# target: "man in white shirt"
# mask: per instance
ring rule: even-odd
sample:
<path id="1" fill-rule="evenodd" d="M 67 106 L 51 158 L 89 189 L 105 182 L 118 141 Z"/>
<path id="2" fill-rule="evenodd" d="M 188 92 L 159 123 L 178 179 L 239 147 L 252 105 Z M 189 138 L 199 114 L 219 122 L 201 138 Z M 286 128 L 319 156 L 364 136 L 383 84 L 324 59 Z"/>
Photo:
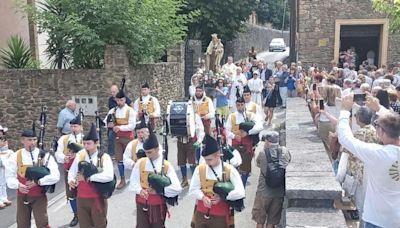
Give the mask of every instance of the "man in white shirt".
<path id="1" fill-rule="evenodd" d="M 81 149 L 83 149 L 83 134 L 81 133 L 82 129 L 81 125 L 82 125 L 80 114 L 74 118 L 74 119 L 70 121 L 71 134 L 63 135 L 58 141 L 57 151 L 55 153 L 55 157 L 58 163 L 63 164 L 64 168 L 64 178 L 66 186 L 65 192 L 68 200 L 70 204 L 72 210 L 74 214 L 73 218 L 69 225 L 71 227 L 75 227 L 78 223 L 77 210 L 77 206 L 75 197 L 72 191 L 69 190 L 68 185 L 68 179 L 67 181 L 68 172 L 71 166 L 73 161 L 74 161 L 75 155 Z M 71 144 L 75 142 L 77 144 Z"/>
<path id="2" fill-rule="evenodd" d="M 123 160 L 123 154 L 127 145 L 134 137 L 134 131 L 136 124 L 136 116 L 137 114 L 134 109 L 126 104 L 126 96 L 123 90 L 120 90 L 116 96 L 117 107 L 110 110 L 106 118 L 108 123 L 108 127 L 113 129 L 116 134 L 115 147 L 115 157 L 118 164 L 118 168 L 121 180 L 117 186 L 117 189 L 122 189 L 126 184 L 124 167 Z"/>
<path id="3" fill-rule="evenodd" d="M 246 185 L 248 177 L 251 172 L 251 165 L 252 159 L 254 155 L 253 146 L 253 139 L 252 135 L 257 135 L 263 129 L 263 125 L 261 120 L 257 116 L 251 112 L 245 110 L 245 102 L 243 97 L 239 97 L 236 101 L 236 107 L 237 111 L 234 112 L 229 115 L 225 123 L 225 127 L 227 135 L 227 141 L 230 146 L 231 144 L 233 148 L 239 151 L 242 159 L 242 163 L 239 169 L 242 179 L 244 186 Z"/>
<path id="4" fill-rule="evenodd" d="M 236 68 L 238 67 L 234 64 L 233 59 L 233 57 L 232 56 L 228 56 L 227 61 L 227 63 L 222 66 L 222 70 L 225 75 L 229 75 L 231 76 L 235 74 L 236 72 Z"/>
<path id="5" fill-rule="evenodd" d="M 135 193 L 137 209 L 136 208 L 137 227 L 165 227 L 165 223 L 167 212 L 167 203 L 173 206 L 177 204 L 177 196 L 183 191 L 173 166 L 171 163 L 164 159 L 161 146 L 159 144 L 155 134 L 151 133 L 148 139 L 144 142 L 143 147 L 146 153 L 146 157 L 139 159 L 135 165 L 130 178 L 129 190 Z M 169 184 L 165 185 L 160 185 L 159 182 L 167 179 L 169 180 Z"/>
<path id="6" fill-rule="evenodd" d="M 18 227 L 31 227 L 31 215 L 33 211 L 36 227 L 49 227 L 47 208 L 47 199 L 45 186 L 54 184 L 58 182 L 60 178 L 60 175 L 56 161 L 49 153 L 43 153 L 40 149 L 36 147 L 37 143 L 37 137 L 35 131 L 31 130 L 25 130 L 21 136 L 21 142 L 25 147 L 12 154 L 8 160 L 8 165 L 5 174 L 7 182 L 7 186 L 11 189 L 18 189 L 17 200 L 17 207 L 16 218 Z M 28 171 L 28 167 L 38 169 L 43 167 L 46 163 L 50 173 L 38 180 L 29 180 L 24 176 Z"/>
<path id="7" fill-rule="evenodd" d="M 84 150 L 79 151 L 76 155 L 68 173 L 68 181 L 70 190 L 76 189 L 77 193 L 77 208 L 80 227 L 90 227 L 103 228 L 107 227 L 107 200 L 98 192 L 94 182 L 106 184 L 114 180 L 114 171 L 112 159 L 107 153 L 102 153 L 98 151 L 99 139 L 96 129 L 96 125 L 92 124 L 89 132 L 83 137 Z M 89 176 L 85 175 L 80 168 L 82 164 L 88 164 L 97 170 L 102 170 Z"/>
<path id="8" fill-rule="evenodd" d="M 195 227 L 229 227 L 234 226 L 234 219 L 229 217 L 233 216 L 230 212 L 230 206 L 229 201 L 235 201 L 243 199 L 245 196 L 245 191 L 238 172 L 234 167 L 221 161 L 222 154 L 218 145 L 215 139 L 208 135 L 205 136 L 205 147 L 202 152 L 202 156 L 204 157 L 205 163 L 202 163 L 196 168 L 190 183 L 189 194 L 195 196 L 197 202 L 192 222 Z M 219 182 L 230 182 L 234 187 L 227 192 L 226 191 L 224 196 L 215 192 L 216 189 L 215 184 Z"/>
<path id="9" fill-rule="evenodd" d="M 160 105 L 158 99 L 155 97 L 150 95 L 150 90 L 149 85 L 146 81 L 146 83 L 142 85 L 141 92 L 141 96 L 134 102 L 133 109 L 136 111 L 137 115 L 137 121 L 138 121 L 144 116 L 146 120 L 146 123 L 150 121 L 152 129 L 152 130 L 156 130 L 157 122 L 160 116 L 161 116 Z"/>
<path id="10" fill-rule="evenodd" d="M 364 211 L 362 219 L 365 223 L 365 227 L 382 227 L 387 228 L 400 227 L 400 211 L 399 209 L 400 201 L 400 116 L 387 110 L 379 105 L 373 97 L 367 97 L 367 106 L 378 113 L 379 117 L 376 122 L 377 134 L 384 145 L 363 142 L 359 140 L 355 139 L 349 125 L 349 121 L 350 111 L 353 106 L 353 93 L 342 98 L 342 110 L 340 114 L 338 126 L 338 135 L 340 144 L 350 152 L 364 162 L 365 172 L 368 180 L 364 206 Z"/>

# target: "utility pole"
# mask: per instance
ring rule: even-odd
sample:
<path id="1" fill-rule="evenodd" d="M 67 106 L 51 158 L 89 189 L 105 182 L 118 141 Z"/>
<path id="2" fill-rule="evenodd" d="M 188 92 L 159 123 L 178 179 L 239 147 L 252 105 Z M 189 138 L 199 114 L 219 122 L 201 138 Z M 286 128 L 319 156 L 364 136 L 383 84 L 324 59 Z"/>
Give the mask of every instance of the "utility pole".
<path id="1" fill-rule="evenodd" d="M 282 37 L 283 39 L 283 32 L 285 24 L 285 16 L 286 12 L 287 0 L 284 0 L 283 3 L 283 9 L 282 24 L 282 30 L 281 28 Z"/>

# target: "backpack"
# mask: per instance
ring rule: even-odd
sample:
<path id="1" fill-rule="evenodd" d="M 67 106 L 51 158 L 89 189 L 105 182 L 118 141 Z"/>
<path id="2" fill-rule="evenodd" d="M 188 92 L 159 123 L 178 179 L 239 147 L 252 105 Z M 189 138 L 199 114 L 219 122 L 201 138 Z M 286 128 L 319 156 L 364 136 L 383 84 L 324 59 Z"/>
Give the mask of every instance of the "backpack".
<path id="1" fill-rule="evenodd" d="M 264 175 L 265 180 L 268 187 L 273 188 L 285 187 L 285 176 L 286 170 L 281 160 L 282 154 L 282 149 L 280 148 L 279 147 L 277 153 L 278 157 L 276 158 L 272 158 L 271 154 L 271 150 L 268 149 L 265 153 L 267 160 L 266 175 Z"/>

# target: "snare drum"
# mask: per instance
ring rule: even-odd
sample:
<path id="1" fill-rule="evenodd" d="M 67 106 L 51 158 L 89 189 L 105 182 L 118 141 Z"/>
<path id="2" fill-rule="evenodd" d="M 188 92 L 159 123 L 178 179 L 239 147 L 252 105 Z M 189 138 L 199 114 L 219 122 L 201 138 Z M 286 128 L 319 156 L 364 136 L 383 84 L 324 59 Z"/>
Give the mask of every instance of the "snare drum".
<path id="1" fill-rule="evenodd" d="M 191 101 L 187 102 L 170 101 L 167 108 L 168 120 L 169 129 L 172 136 L 180 136 L 195 137 L 195 117 L 193 107 Z"/>

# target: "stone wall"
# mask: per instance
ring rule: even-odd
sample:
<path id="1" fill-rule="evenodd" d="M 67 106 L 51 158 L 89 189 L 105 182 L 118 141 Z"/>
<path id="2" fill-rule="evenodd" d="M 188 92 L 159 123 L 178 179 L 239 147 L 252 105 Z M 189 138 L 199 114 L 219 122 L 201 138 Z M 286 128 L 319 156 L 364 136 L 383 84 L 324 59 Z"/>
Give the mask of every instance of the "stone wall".
<path id="1" fill-rule="evenodd" d="M 18 139 L 19 135 L 23 129 L 31 126 L 32 120 L 38 120 L 42 106 L 48 106 L 48 124 L 46 128 L 46 143 L 50 143 L 50 139 L 56 134 L 56 122 L 58 113 L 64 106 L 66 101 L 76 95 L 88 95 L 97 97 L 99 114 L 104 118 L 108 110 L 107 105 L 107 100 L 109 96 L 109 87 L 114 83 L 119 85 L 122 78 L 126 77 L 126 83 L 125 90 L 130 98 L 136 99 L 139 95 L 141 86 L 145 81 L 149 82 L 153 95 L 159 98 L 163 110 L 165 110 L 169 100 L 181 98 L 184 94 L 183 86 L 184 84 L 182 63 L 178 62 L 136 65 L 138 66 L 132 67 L 126 66 L 126 62 L 124 59 L 114 60 L 107 57 L 116 55 L 121 56 L 118 52 L 106 51 L 106 57 L 105 62 L 110 64 L 105 69 L 83 70 L 0 70 L 0 124 L 9 128 L 9 133 L 10 137 L 9 142 L 12 149 L 16 149 L 16 145 L 20 146 Z M 87 131 L 90 122 L 94 121 L 94 117 L 86 117 L 84 127 Z"/>
<path id="2" fill-rule="evenodd" d="M 237 38 L 232 41 L 227 42 L 225 45 L 225 60 L 229 56 L 233 56 L 235 61 L 248 57 L 248 52 L 253 45 L 256 51 L 260 52 L 269 50 L 268 49 L 270 41 L 274 38 L 284 38 L 286 44 L 289 45 L 289 32 L 287 31 L 276 30 L 260 26 L 246 24 L 243 32 L 239 34 Z"/>
<path id="3" fill-rule="evenodd" d="M 329 67 L 334 55 L 335 19 L 362 19 L 385 18 L 385 16 L 377 13 L 373 10 L 371 1 L 363 0 L 332 0 L 328 1 L 324 0 L 299 0 L 298 28 L 299 38 L 299 48 L 298 52 L 299 56 L 298 60 L 302 62 L 305 66 L 315 63 L 319 66 L 325 67 Z M 400 34 L 389 34 L 388 63 L 399 60 L 400 56 L 399 46 L 400 40 Z M 326 46 L 320 47 L 319 42 L 320 39 L 326 39 L 323 41 L 327 41 Z"/>

